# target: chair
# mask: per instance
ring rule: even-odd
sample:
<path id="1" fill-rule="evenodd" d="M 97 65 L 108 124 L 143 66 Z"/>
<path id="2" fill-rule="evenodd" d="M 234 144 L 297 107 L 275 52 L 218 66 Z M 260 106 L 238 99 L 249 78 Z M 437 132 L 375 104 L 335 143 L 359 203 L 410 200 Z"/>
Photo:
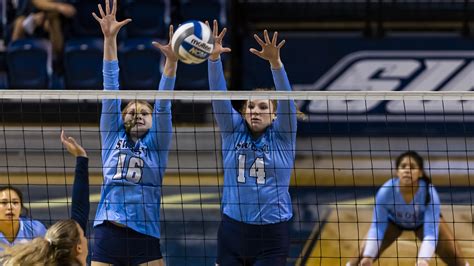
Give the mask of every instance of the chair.
<path id="1" fill-rule="evenodd" d="M 154 90 L 158 89 L 158 86 L 161 76 L 160 70 L 161 54 L 159 50 L 153 47 L 151 39 L 141 38 L 143 39 L 130 39 L 121 44 L 119 48 L 121 87 L 123 89 Z"/>
<path id="2" fill-rule="evenodd" d="M 42 39 L 21 39 L 9 44 L 7 48 L 6 60 L 8 69 L 8 78 L 9 88 L 16 89 L 45 89 L 49 87 L 49 77 L 51 73 L 51 60 L 50 62 L 51 46 L 48 40 Z"/>
<path id="3" fill-rule="evenodd" d="M 65 46 L 64 62 L 65 74 L 65 85 L 66 89 L 89 89 L 91 90 L 103 88 L 102 70 L 103 60 L 103 44 L 102 39 L 90 38 L 86 38 L 82 39 L 79 39 L 68 41 Z"/>
<path id="4" fill-rule="evenodd" d="M 176 89 L 179 90 L 208 90 L 209 88 L 208 82 L 207 65 L 207 60 L 203 63 L 194 65 L 190 65 L 182 63 L 179 64 L 177 72 Z"/>

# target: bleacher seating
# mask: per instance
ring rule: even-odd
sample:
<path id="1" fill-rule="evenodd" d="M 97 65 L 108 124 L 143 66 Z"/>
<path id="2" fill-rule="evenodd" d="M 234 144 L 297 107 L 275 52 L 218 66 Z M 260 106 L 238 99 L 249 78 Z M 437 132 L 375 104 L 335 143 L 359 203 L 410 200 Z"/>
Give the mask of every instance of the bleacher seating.
<path id="1" fill-rule="evenodd" d="M 119 51 L 120 75 L 121 89 L 152 90 L 157 89 L 161 77 L 160 68 L 161 53 L 158 49 L 153 47 L 151 39 L 145 39 L 134 39 L 128 40 L 121 44 Z"/>
<path id="2" fill-rule="evenodd" d="M 177 25 L 188 20 L 218 20 L 221 27 L 226 25 L 229 30 L 226 38 L 227 42 L 234 36 L 233 66 L 239 65 L 244 57 L 239 54 L 248 34 L 266 28 L 270 30 L 312 32 L 323 30 L 332 31 L 354 31 L 368 33 L 393 30 L 419 30 L 424 27 L 439 27 L 443 30 L 449 28 L 460 34 L 469 34 L 469 28 L 473 26 L 469 19 L 474 16 L 474 7 L 469 1 L 459 0 L 441 0 L 433 1 L 411 0 L 398 1 L 386 0 L 379 1 L 337 0 L 326 1 L 318 0 L 283 1 L 279 0 L 241 0 L 237 1 L 219 0 L 119 0 L 117 19 L 131 18 L 134 20 L 121 31 L 118 39 L 122 70 L 121 77 L 122 87 L 128 89 L 155 89 L 159 73 L 160 54 L 157 50 L 142 42 L 147 39 L 168 39 L 168 24 Z M 38 73 L 31 72 L 35 66 L 10 60 L 21 58 L 28 58 L 29 54 L 36 53 L 37 59 L 46 60 L 34 44 L 31 50 L 23 49 L 19 43 L 12 45 L 10 55 L 5 55 L 6 68 L 8 68 L 8 87 L 84 89 L 89 88 L 98 89 L 102 88 L 101 74 L 102 58 L 102 47 L 98 47 L 95 38 L 102 39 L 100 27 L 91 15 L 92 11 L 98 13 L 97 4 L 104 1 L 90 0 L 65 0 L 76 7 L 77 13 L 70 23 L 65 23 L 64 28 L 66 41 L 63 62 L 58 64 L 54 74 L 48 73 L 49 62 L 42 67 Z M 195 66 L 180 64 L 178 70 L 177 89 L 208 89 L 206 63 Z M 11 30 L 12 17 L 8 19 L 10 24 L 1 28 L 6 41 Z M 0 69 L 0 88 L 6 87 L 5 76 L 5 68 Z M 230 16 L 237 19 L 237 25 L 231 25 Z M 146 68 L 129 68 L 129 64 L 136 66 L 150 66 Z M 231 73 L 238 76 L 243 73 L 232 69 Z M 27 82 L 24 77 L 25 73 L 33 76 Z M 25 66 L 27 70 L 18 72 L 18 66 Z M 26 0 L 18 0 L 20 8 Z"/>
<path id="3" fill-rule="evenodd" d="M 44 39 L 22 39 L 10 43 L 7 48 L 6 58 L 8 70 L 8 80 L 9 88 L 14 89 L 42 89 L 49 88 L 50 75 L 51 69 L 51 63 L 49 59 L 48 60 L 51 49 L 50 43 Z"/>
<path id="4" fill-rule="evenodd" d="M 103 88 L 102 81 L 103 44 L 102 39 L 96 38 L 84 38 L 69 41 L 66 43 L 64 56 L 65 78 L 65 85 L 67 89 L 89 89 L 91 90 Z"/>

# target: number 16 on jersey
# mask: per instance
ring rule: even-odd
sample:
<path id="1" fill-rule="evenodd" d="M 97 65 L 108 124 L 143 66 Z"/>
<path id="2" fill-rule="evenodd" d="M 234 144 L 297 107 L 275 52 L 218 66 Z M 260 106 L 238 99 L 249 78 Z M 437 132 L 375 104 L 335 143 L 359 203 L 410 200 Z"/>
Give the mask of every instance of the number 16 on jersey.
<path id="1" fill-rule="evenodd" d="M 126 174 L 127 175 L 123 176 L 124 166 L 125 164 L 126 166 L 127 159 L 127 155 L 125 154 L 120 154 L 119 157 L 117 167 L 117 171 L 115 175 L 114 174 L 113 179 L 118 180 L 123 179 L 121 178 L 125 177 L 128 181 L 135 183 L 136 183 L 140 182 L 142 175 L 142 169 L 144 165 L 144 161 L 141 158 L 137 157 L 130 156 L 128 159 L 128 166 L 125 167 Z"/>
<path id="2" fill-rule="evenodd" d="M 262 157 L 257 157 L 251 165 L 250 168 L 249 172 L 249 176 L 252 177 L 256 178 L 257 184 L 265 184 L 265 169 L 264 158 Z M 237 180 L 240 183 L 245 183 L 246 181 L 245 173 L 246 169 L 246 155 L 244 154 L 240 154 L 238 158 L 238 164 L 239 164 Z"/>

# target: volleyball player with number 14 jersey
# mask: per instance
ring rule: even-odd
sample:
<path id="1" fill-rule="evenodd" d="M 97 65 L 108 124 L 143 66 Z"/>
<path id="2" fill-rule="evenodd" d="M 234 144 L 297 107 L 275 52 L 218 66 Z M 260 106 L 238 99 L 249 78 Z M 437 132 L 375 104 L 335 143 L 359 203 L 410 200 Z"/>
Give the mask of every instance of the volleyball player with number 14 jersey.
<path id="1" fill-rule="evenodd" d="M 288 189 L 295 156 L 296 128 L 296 108 L 293 101 L 285 100 L 276 101 L 264 100 L 247 100 L 240 113 L 234 110 L 229 100 L 213 100 L 214 113 L 221 132 L 224 173 L 224 183 L 222 203 L 223 215 L 218 234 L 218 255 L 216 263 L 223 266 L 234 265 L 267 265 L 271 266 L 286 265 L 289 248 L 289 221 L 292 217 L 292 206 Z M 255 38 L 262 48 L 261 52 L 251 48 L 251 52 L 268 61 L 271 66 L 276 89 L 280 91 L 290 91 L 291 87 L 279 55 L 280 48 L 284 45 L 284 41 L 277 44 L 277 33 L 274 34 L 271 42 L 266 30 L 264 36 L 265 42 L 255 34 Z M 231 49 L 222 47 L 222 39 L 226 30 L 218 34 L 217 24 L 215 20 L 213 32 L 215 43 L 215 48 L 209 59 L 209 77 L 210 89 L 224 91 L 226 87 L 220 55 L 222 53 Z"/>

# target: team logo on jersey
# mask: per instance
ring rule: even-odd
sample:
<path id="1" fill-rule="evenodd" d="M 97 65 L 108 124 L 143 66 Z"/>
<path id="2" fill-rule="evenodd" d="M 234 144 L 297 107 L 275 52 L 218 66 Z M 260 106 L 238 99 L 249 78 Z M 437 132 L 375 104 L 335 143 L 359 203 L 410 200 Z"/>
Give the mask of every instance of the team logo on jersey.
<path id="1" fill-rule="evenodd" d="M 145 158 L 148 154 L 148 147 L 141 142 L 140 142 L 138 147 L 136 147 L 134 143 L 125 139 L 119 139 L 117 143 L 116 144 L 115 149 L 128 149 L 132 152 L 137 156 L 145 156 Z"/>
<path id="2" fill-rule="evenodd" d="M 293 86 L 295 90 L 355 91 L 470 91 L 474 89 L 474 51 L 359 51 L 346 56 L 339 61 L 326 73 L 313 84 L 297 84 Z M 474 113 L 474 102 L 457 100 L 443 101 L 426 99 L 428 100 L 385 101 L 379 100 L 358 100 L 348 101 L 342 100 L 320 101 L 308 101 L 299 103 L 303 111 L 312 114 L 325 113 L 336 114 L 333 118 L 337 120 L 337 114 L 344 114 L 344 119 L 347 119 L 347 114 L 353 115 L 356 121 L 359 114 L 361 120 L 366 120 L 369 113 L 373 118 L 387 119 L 386 114 L 394 115 L 395 120 L 397 115 L 413 114 L 434 115 L 434 119 L 438 118 L 443 119 L 442 115 L 447 115 Z M 316 116 L 310 116 L 310 120 L 317 120 L 322 118 Z"/>
<path id="3" fill-rule="evenodd" d="M 246 150 L 251 150 L 257 152 L 269 153 L 269 148 L 268 144 L 258 145 L 253 142 L 251 142 L 241 141 L 236 144 L 234 149 L 237 151 Z"/>

